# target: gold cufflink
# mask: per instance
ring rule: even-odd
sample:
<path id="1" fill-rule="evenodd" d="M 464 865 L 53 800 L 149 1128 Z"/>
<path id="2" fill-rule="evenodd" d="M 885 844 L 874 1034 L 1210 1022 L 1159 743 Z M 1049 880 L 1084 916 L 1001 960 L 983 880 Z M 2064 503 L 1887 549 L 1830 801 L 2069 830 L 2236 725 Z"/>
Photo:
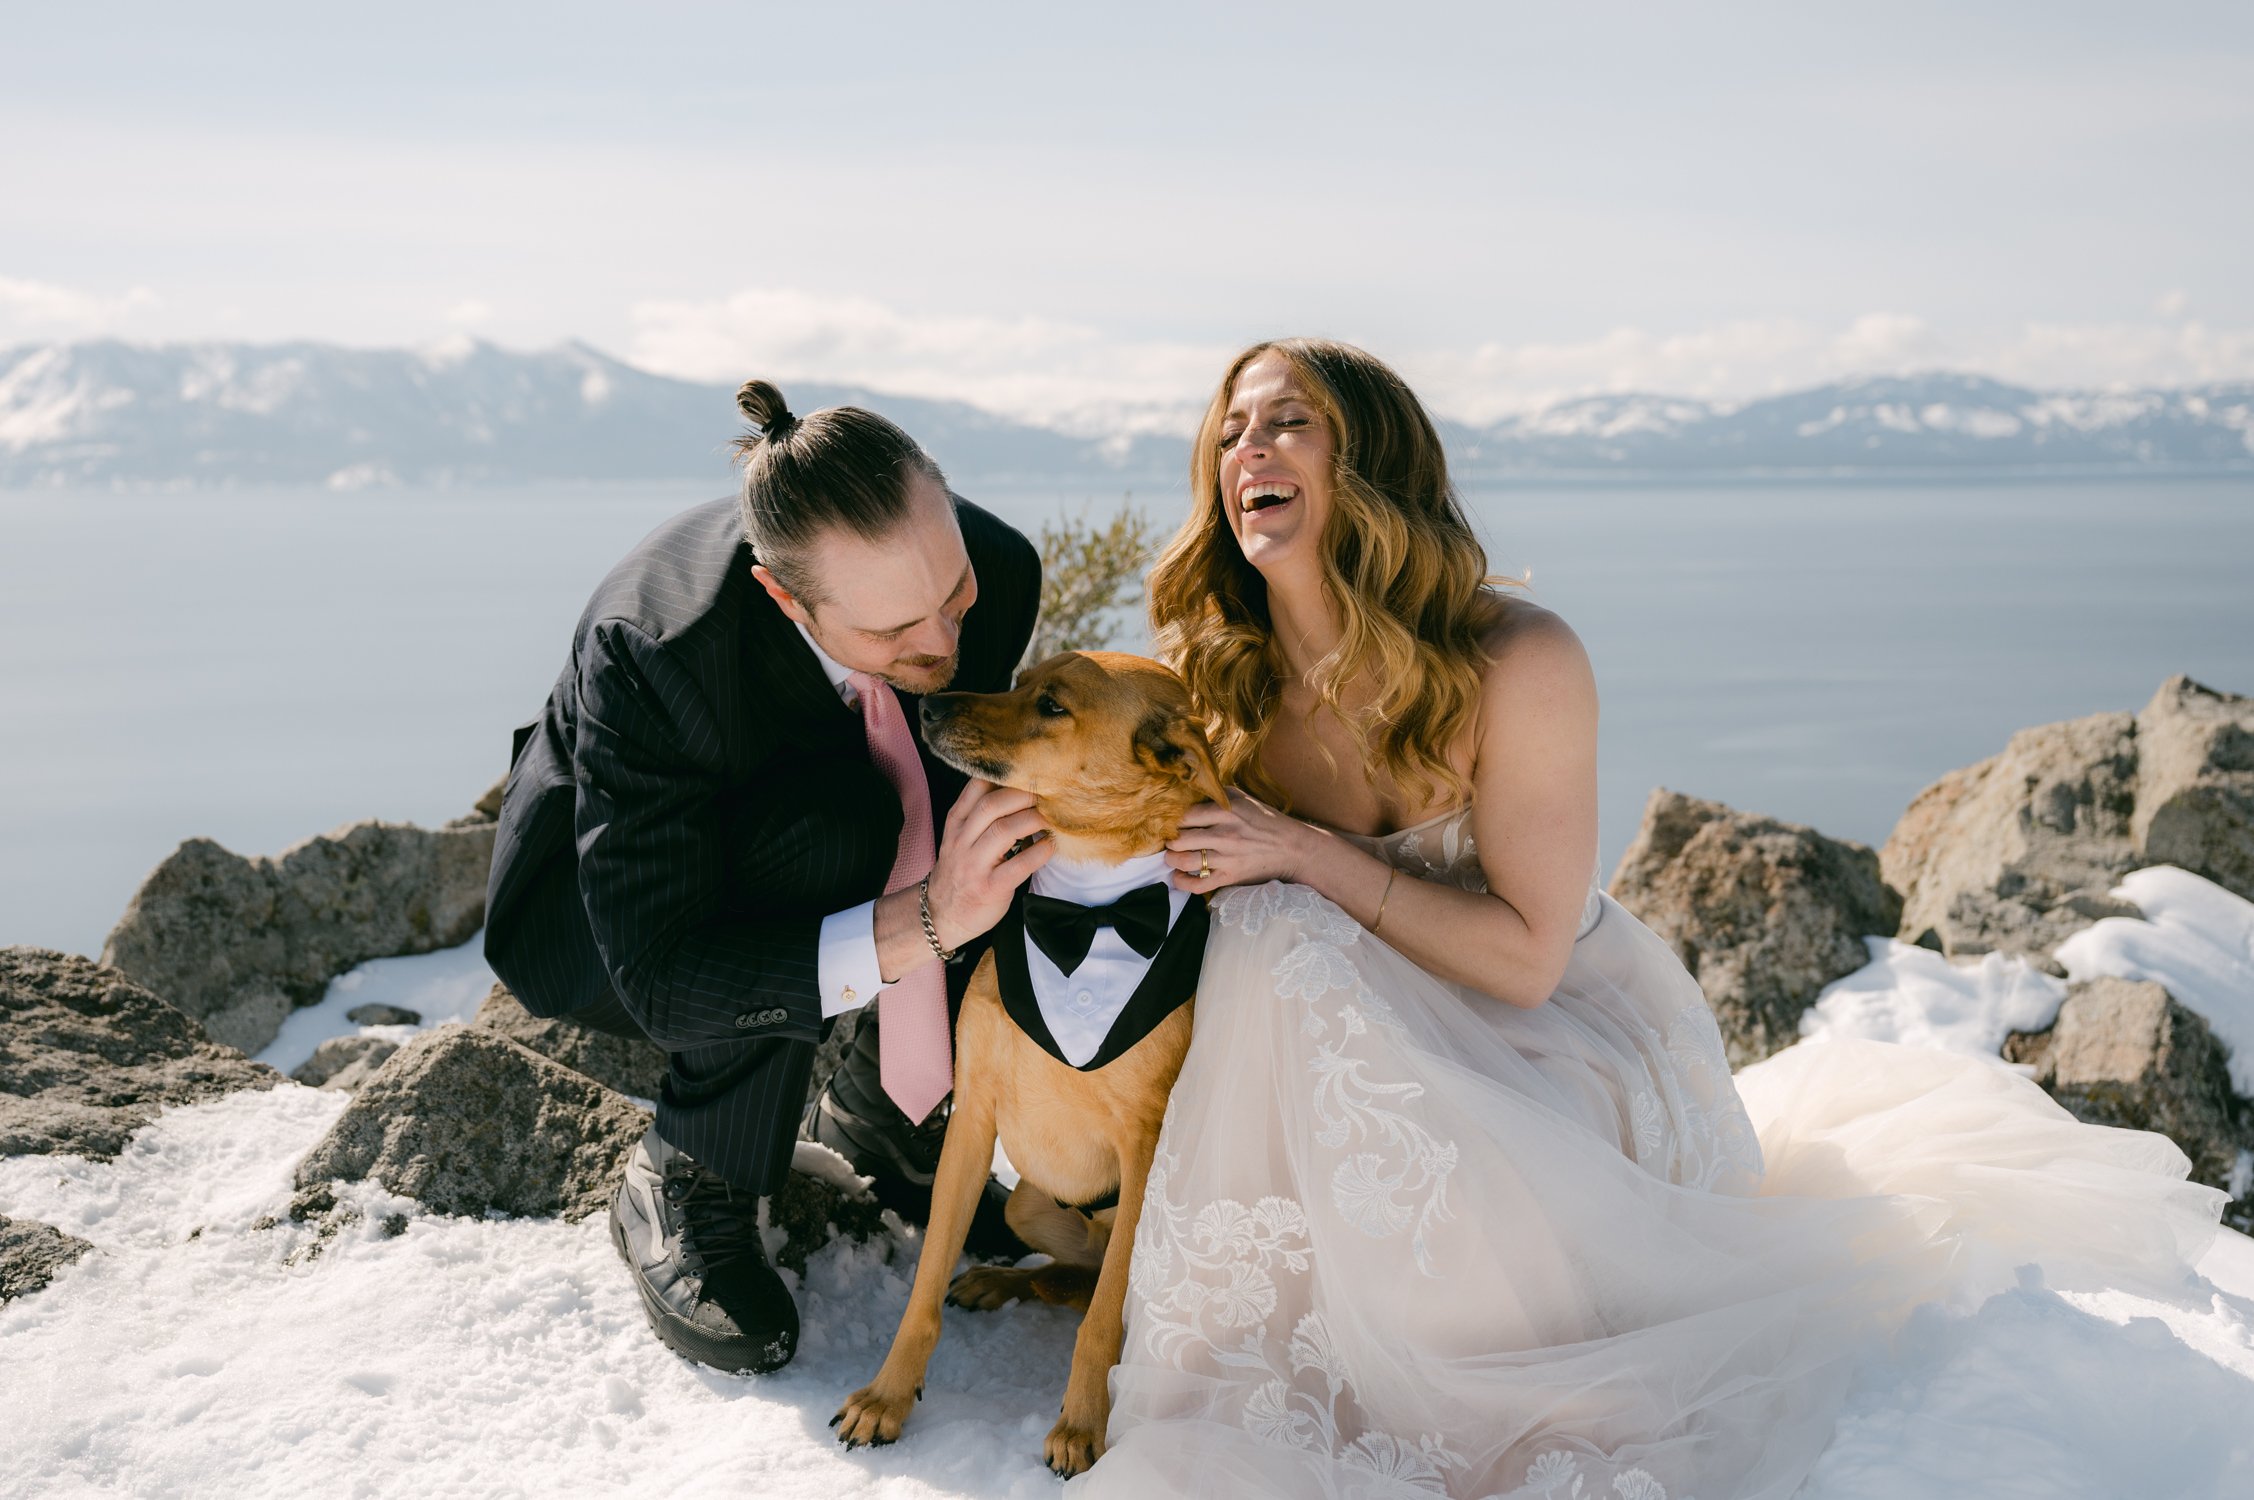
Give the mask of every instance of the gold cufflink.
<path id="1" fill-rule="evenodd" d="M 849 1004 L 856 1001 L 857 995 L 853 987 L 849 986 L 843 986 L 841 992 L 841 1001 Z"/>

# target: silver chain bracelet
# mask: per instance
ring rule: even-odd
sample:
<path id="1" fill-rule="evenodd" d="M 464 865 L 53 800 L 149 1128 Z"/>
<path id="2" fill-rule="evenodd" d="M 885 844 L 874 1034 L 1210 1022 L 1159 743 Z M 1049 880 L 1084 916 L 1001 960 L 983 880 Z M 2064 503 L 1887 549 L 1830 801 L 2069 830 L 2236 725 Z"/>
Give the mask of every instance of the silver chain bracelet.
<path id="1" fill-rule="evenodd" d="M 960 949 L 951 950 L 942 945 L 937 933 L 930 906 L 930 876 L 926 875 L 919 883 L 919 912 L 923 932 L 932 951 L 943 963 L 953 963 L 959 955 Z"/>

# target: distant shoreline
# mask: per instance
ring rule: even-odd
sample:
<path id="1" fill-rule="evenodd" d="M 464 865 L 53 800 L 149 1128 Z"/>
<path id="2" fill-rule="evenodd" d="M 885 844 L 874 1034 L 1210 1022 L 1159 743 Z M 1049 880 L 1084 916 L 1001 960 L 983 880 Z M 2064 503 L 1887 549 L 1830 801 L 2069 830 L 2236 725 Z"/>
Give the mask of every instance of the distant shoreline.
<path id="1" fill-rule="evenodd" d="M 1454 475 L 1458 489 L 1475 492 L 1506 486 L 1693 490 L 1732 486 L 1803 486 L 1852 489 L 1938 485 L 2009 486 L 2135 480 L 2173 482 L 2245 480 L 2254 485 L 2254 461 L 2230 465 L 2135 465 L 1975 466 L 1920 468 L 1687 470 L 1468 470 Z M 655 475 L 615 477 L 568 476 L 334 484 L 317 481 L 115 481 L 104 484 L 0 484 L 0 498 L 65 496 L 148 498 L 164 496 L 304 496 L 312 498 L 440 493 L 515 495 L 534 488 L 585 495 L 593 491 L 639 487 L 678 487 L 695 494 L 722 494 L 733 487 L 733 476 Z M 1175 476 L 1059 472 L 950 475 L 958 492 L 1051 490 L 1072 497 L 1106 498 L 1122 495 L 1179 501 L 1185 493 Z"/>
<path id="2" fill-rule="evenodd" d="M 0 350 L 0 486 L 40 490 L 163 492 L 255 486 L 461 488 L 581 480 L 616 483 L 729 482 L 728 441 L 743 424 L 728 389 L 651 374 L 584 345 L 520 352 L 471 341 L 446 350 L 354 349 L 311 343 L 136 346 L 112 340 Z M 1866 376 L 1739 401 L 1630 392 L 1584 395 L 1485 420 L 1433 415 L 1462 485 L 1939 484 L 2254 476 L 2254 380 L 2120 390 L 2033 388 L 1937 369 L 1916 375 Z M 901 423 L 951 475 L 1017 488 L 1180 491 L 1202 402 L 1162 413 L 1113 405 L 1043 422 L 962 402 L 786 378 L 794 406 L 866 405 Z"/>

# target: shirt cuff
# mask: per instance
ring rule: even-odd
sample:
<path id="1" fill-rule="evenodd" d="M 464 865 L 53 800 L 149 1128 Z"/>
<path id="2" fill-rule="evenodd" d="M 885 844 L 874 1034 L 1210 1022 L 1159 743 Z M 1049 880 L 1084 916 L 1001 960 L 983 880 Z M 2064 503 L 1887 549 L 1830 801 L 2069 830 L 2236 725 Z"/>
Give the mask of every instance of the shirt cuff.
<path id="1" fill-rule="evenodd" d="M 825 1019 L 852 1011 L 874 998 L 883 983 L 874 933 L 874 900 L 827 916 L 821 923 L 818 944 L 818 981 L 820 985 L 822 1014 Z"/>

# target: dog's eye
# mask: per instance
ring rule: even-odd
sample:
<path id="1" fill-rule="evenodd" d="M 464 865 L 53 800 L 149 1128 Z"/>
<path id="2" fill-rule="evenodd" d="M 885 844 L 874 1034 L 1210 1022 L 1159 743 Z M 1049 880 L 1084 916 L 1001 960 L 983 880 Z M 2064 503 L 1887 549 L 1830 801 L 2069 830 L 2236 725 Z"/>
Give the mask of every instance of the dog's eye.
<path id="1" fill-rule="evenodd" d="M 1043 693 L 1038 697 L 1036 705 L 1038 712 L 1045 717 L 1061 717 L 1066 715 L 1067 711 L 1051 694 Z"/>

